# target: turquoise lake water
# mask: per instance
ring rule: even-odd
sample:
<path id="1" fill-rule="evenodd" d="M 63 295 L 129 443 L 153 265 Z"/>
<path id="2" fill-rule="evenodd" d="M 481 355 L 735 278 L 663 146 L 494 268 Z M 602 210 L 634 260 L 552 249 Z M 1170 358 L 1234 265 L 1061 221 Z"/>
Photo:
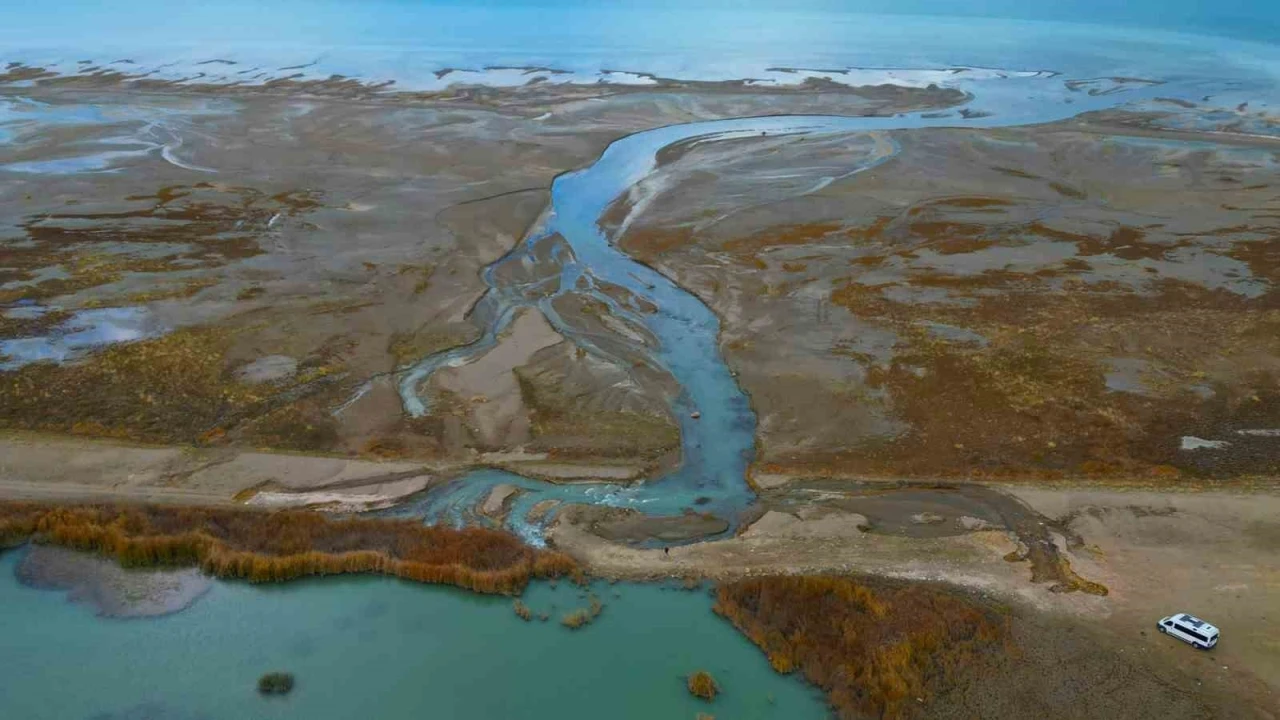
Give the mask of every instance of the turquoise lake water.
<path id="1" fill-rule="evenodd" d="M 1002 0 L 959 2 L 955 0 L 806 0 L 790 3 L 648 0 L 609 3 L 580 0 L 425 2 L 421 0 L 220 0 L 212 3 L 189 0 L 68 0 L 58 3 L 6 3 L 0 23 L 0 61 L 27 62 L 77 73 L 81 59 L 156 78 L 247 79 L 242 70 L 320 79 L 335 73 L 371 81 L 395 80 L 397 89 L 439 88 L 463 79 L 498 84 L 523 84 L 530 79 L 521 72 L 436 76 L 437 69 L 478 70 L 494 66 L 551 66 L 592 82 L 600 70 L 643 72 L 685 79 L 764 78 L 770 68 L 942 68 L 958 66 L 1053 71 L 1072 77 L 1116 76 L 1165 78 L 1176 75 L 1274 80 L 1280 65 L 1275 44 L 1280 41 L 1280 4 L 1263 0 L 1109 2 L 1105 0 L 1074 0 L 1037 4 Z"/>
<path id="2" fill-rule="evenodd" d="M 277 718 L 398 720 L 432 718 L 504 719 L 693 718 L 702 711 L 724 718 L 825 718 L 823 697 L 794 677 L 774 674 L 761 652 L 712 612 L 709 593 L 654 585 L 598 584 L 592 589 L 606 606 L 593 625 L 572 632 L 557 621 L 567 610 L 588 605 L 579 588 L 568 583 L 531 586 L 524 599 L 535 612 L 551 611 L 552 620 L 525 622 L 514 615 L 511 599 L 374 577 L 317 579 L 277 586 L 219 583 L 186 611 L 158 618 L 122 620 L 96 617 L 93 608 L 68 602 L 62 592 L 25 588 L 13 575 L 21 550 L 0 555 L 0 719 L 11 720 L 167 720 Z M 294 672 L 298 684 L 287 698 L 262 698 L 254 690 L 257 676 L 272 669 Z M 690 696 L 683 685 L 686 674 L 704 668 L 715 676 L 725 692 L 710 705 Z"/>

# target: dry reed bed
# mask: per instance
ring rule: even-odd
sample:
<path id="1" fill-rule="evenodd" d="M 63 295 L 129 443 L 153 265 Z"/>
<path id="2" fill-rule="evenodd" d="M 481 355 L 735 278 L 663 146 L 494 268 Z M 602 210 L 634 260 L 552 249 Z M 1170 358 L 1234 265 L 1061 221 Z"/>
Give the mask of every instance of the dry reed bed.
<path id="1" fill-rule="evenodd" d="M 720 690 L 719 686 L 711 674 L 703 670 L 698 670 L 688 676 L 687 681 L 687 686 L 690 693 L 695 696 L 704 700 L 711 701 L 719 694 Z"/>
<path id="2" fill-rule="evenodd" d="M 381 519 L 332 519 L 306 511 L 261 512 L 248 510 L 109 505 L 59 506 L 12 502 L 0 503 L 0 548 L 30 540 L 104 554 L 127 566 L 197 565 L 209 575 L 259 582 L 277 582 L 308 576 L 353 573 L 380 573 L 418 582 L 451 585 L 482 593 L 517 594 L 533 579 L 581 573 L 574 561 L 564 554 L 533 549 L 510 534 L 481 528 L 457 529 L 425 526 L 418 521 Z"/>
<path id="3" fill-rule="evenodd" d="M 808 681 L 824 690 L 840 718 L 899 718 L 923 716 L 927 700 L 937 689 L 953 681 L 964 666 L 980 653 L 1004 650 L 1007 622 L 993 611 L 955 593 L 927 585 L 878 584 L 873 588 L 854 578 L 818 576 L 783 576 L 745 579 L 718 586 L 715 611 L 729 620 L 766 654 L 774 669 L 785 674 L 799 669 Z"/>

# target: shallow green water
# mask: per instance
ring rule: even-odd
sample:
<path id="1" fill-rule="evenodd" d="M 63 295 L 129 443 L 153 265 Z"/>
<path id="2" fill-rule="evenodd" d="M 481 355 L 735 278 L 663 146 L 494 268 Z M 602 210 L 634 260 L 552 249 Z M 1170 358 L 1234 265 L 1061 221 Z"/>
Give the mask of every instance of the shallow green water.
<path id="1" fill-rule="evenodd" d="M 305 718 L 309 719 L 484 718 L 694 718 L 699 711 L 725 718 L 822 718 L 825 713 L 822 697 L 797 679 L 774 674 L 761 653 L 711 612 L 708 593 L 649 585 L 597 585 L 594 590 L 606 607 L 594 624 L 574 632 L 561 627 L 558 617 L 588 603 L 571 584 L 533 586 L 524 598 L 535 612 L 552 611 L 552 621 L 523 622 L 514 615 L 510 599 L 478 596 L 450 588 L 422 586 L 384 578 L 332 578 L 267 587 L 221 582 L 189 609 L 163 618 L 126 620 L 98 618 L 90 607 L 69 603 L 61 592 L 25 588 L 13 576 L 20 552 L 0 557 L 0 718 L 18 719 Z M 261 698 L 254 689 L 258 675 L 277 668 L 295 673 L 298 686 L 285 698 Z M 708 669 L 721 684 L 724 694 L 710 705 L 687 695 L 683 676 L 695 669 Z"/>

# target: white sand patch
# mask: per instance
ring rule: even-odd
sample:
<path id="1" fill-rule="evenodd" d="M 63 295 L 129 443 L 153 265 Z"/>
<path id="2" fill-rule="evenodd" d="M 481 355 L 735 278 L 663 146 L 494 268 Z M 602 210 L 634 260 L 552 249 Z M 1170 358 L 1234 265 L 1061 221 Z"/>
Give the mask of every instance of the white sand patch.
<path id="1" fill-rule="evenodd" d="M 1219 450 L 1227 448 L 1230 444 L 1228 441 L 1202 439 L 1194 436 L 1182 436 L 1180 448 L 1186 451 L 1206 449 Z"/>
<path id="2" fill-rule="evenodd" d="M 336 512 L 351 512 L 386 507 L 407 496 L 425 489 L 431 479 L 426 475 L 417 477 L 348 489 L 324 490 L 305 492 L 288 492 L 266 491 L 257 493 L 247 501 L 246 505 L 276 508 L 321 506 L 325 509 Z"/>
<path id="3" fill-rule="evenodd" d="M 1242 436 L 1276 438 L 1280 438 L 1280 429 L 1241 429 L 1236 431 L 1237 434 Z"/>

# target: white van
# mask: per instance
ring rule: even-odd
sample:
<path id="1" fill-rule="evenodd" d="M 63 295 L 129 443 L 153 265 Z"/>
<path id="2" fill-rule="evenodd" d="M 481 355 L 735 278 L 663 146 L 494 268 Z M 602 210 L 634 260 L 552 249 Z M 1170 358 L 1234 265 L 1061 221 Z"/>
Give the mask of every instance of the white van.
<path id="1" fill-rule="evenodd" d="M 1213 647 L 1217 644 L 1220 633 L 1218 628 L 1200 619 L 1185 613 L 1180 613 L 1163 618 L 1158 622 L 1158 627 L 1161 632 L 1178 638 L 1190 644 L 1197 649 L 1208 649 Z"/>

